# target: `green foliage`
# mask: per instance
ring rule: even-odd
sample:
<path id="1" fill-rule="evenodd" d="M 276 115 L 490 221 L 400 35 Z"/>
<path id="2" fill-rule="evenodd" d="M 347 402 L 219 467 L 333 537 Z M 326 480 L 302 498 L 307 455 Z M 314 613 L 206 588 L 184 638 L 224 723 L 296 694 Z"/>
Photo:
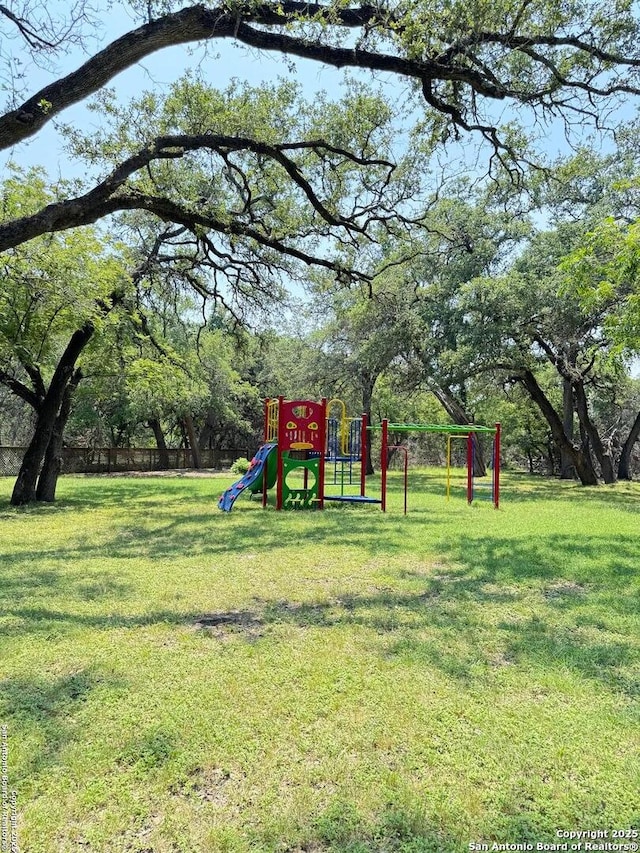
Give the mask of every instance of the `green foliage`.
<path id="1" fill-rule="evenodd" d="M 234 461 L 230 467 L 230 471 L 235 474 L 243 475 L 249 470 L 250 462 L 246 457 L 240 457 Z"/>
<path id="2" fill-rule="evenodd" d="M 97 355 L 111 366 L 106 372 L 95 360 L 87 365 L 87 381 L 81 390 L 70 428 L 82 443 L 92 436 L 91 442 L 113 441 L 117 444 L 134 442 L 144 444 L 149 441 L 148 423 L 152 418 L 160 422 L 172 442 L 178 440 L 177 423 L 187 415 L 193 417 L 200 429 L 208 428 L 213 446 L 233 447 L 254 441 L 254 420 L 260 418 L 261 406 L 257 389 L 244 380 L 239 371 L 247 369 L 247 359 L 240 356 L 231 337 L 222 330 L 199 329 L 189 324 L 182 326 L 177 321 L 173 329 L 166 325 L 164 336 L 156 326 L 157 318 L 151 318 L 155 344 L 161 346 L 161 351 L 143 335 L 136 335 L 130 324 L 125 323 L 110 341 L 110 347 Z"/>
<path id="3" fill-rule="evenodd" d="M 209 389 L 203 380 L 192 374 L 178 363 L 158 354 L 156 358 L 138 357 L 132 360 L 125 368 L 125 389 L 133 416 L 140 420 L 164 417 L 171 413 L 179 417 L 195 413 L 205 407 L 209 396 Z"/>
<path id="4" fill-rule="evenodd" d="M 640 353 L 640 220 L 628 224 L 609 217 L 601 222 L 595 230 L 586 234 L 582 242 L 563 261 L 560 268 L 564 276 L 563 293 L 578 296 L 585 310 L 603 316 L 603 325 L 608 334 L 628 353 Z"/>
<path id="5" fill-rule="evenodd" d="M 73 332 L 90 322 L 99 334 L 115 321 L 115 315 L 108 317 L 114 302 L 122 300 L 131 286 L 128 270 L 128 259 L 122 246 L 104 238 L 91 227 L 35 239 L 0 256 L 3 278 L 3 287 L 0 293 L 0 368 L 10 375 L 29 384 L 33 380 L 29 371 L 38 372 L 44 382 L 48 382 L 60 355 Z M 9 218 L 29 212 L 54 199 L 58 190 L 47 185 L 41 170 L 35 169 L 24 171 L 11 166 L 11 173 L 0 188 L 4 216 Z"/>
<path id="6" fill-rule="evenodd" d="M 190 73 L 172 85 L 165 99 L 150 91 L 124 107 L 118 104 L 112 91 L 102 92 L 94 106 L 107 121 L 99 133 L 89 136 L 76 129 L 67 130 L 76 155 L 95 161 L 117 163 L 161 135 L 219 135 L 273 145 L 303 144 L 283 150 L 332 216 L 346 219 L 360 209 L 367 215 L 380 185 L 387 184 L 388 203 L 393 204 L 393 181 L 389 181 L 388 165 L 371 163 L 364 168 L 349 157 L 337 154 L 337 149 L 380 160 L 389 155 L 393 139 L 392 116 L 386 100 L 363 85 L 351 84 L 342 99 L 334 103 L 321 93 L 311 105 L 303 100 L 298 85 L 286 81 L 254 87 L 235 81 L 223 92 L 204 82 L 199 76 Z M 312 235 L 329 236 L 327 224 L 283 165 L 271 157 L 257 155 L 230 142 L 230 151 L 221 156 L 207 149 L 186 152 L 176 161 L 164 159 L 153 164 L 149 173 L 134 176 L 130 183 L 137 191 L 154 192 L 213 217 L 221 223 L 243 222 L 274 238 L 285 239 L 295 236 L 299 248 L 312 244 Z M 285 265 L 290 275 L 296 267 L 280 253 L 248 241 L 254 253 L 275 265 Z M 336 149 L 333 158 L 319 146 L 304 145 L 308 139 L 324 141 Z M 238 235 L 230 249 L 242 255 L 243 241 Z"/>

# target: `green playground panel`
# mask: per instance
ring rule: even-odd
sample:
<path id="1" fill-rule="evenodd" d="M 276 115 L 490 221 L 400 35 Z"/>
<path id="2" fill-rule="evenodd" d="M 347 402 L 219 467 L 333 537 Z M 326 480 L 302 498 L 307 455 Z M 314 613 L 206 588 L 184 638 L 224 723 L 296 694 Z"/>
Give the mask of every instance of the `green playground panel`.
<path id="1" fill-rule="evenodd" d="M 284 509 L 302 509 L 315 508 L 319 501 L 319 458 L 305 460 L 293 459 L 283 455 L 283 478 L 282 505 Z M 287 484 L 287 473 L 304 468 L 313 475 L 314 481 L 307 487 L 292 487 Z"/>

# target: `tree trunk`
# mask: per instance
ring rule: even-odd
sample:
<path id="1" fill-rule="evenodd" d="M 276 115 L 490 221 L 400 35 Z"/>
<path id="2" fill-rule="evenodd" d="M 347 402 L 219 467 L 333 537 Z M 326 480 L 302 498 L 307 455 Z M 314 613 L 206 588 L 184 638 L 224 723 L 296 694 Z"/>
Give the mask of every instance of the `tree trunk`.
<path id="1" fill-rule="evenodd" d="M 628 436 L 624 443 L 618 465 L 618 479 L 632 480 L 631 463 L 631 455 L 633 447 L 636 442 L 640 437 L 640 413 L 639 411 Z"/>
<path id="2" fill-rule="evenodd" d="M 556 446 L 552 435 L 550 435 L 545 448 L 548 467 L 548 471 L 551 476 L 554 476 L 556 472 L 556 461 L 555 452 L 560 450 Z"/>
<path id="3" fill-rule="evenodd" d="M 50 439 L 52 428 L 44 417 L 38 415 L 34 435 L 24 456 L 21 465 L 12 493 L 11 504 L 15 506 L 27 504 L 36 500 L 36 485 L 42 461 Z M 56 417 L 52 415 L 51 422 Z"/>
<path id="4" fill-rule="evenodd" d="M 551 430 L 554 441 L 560 450 L 565 449 L 576 469 L 579 479 L 583 485 L 598 485 L 598 479 L 588 451 L 580 450 L 569 440 L 564 431 L 562 420 L 544 393 L 531 371 L 526 370 L 518 377 L 545 418 Z"/>
<path id="5" fill-rule="evenodd" d="M 62 458 L 63 432 L 58 427 L 56 422 L 48 447 L 46 451 L 43 465 L 38 478 L 36 493 L 36 500 L 46 502 L 54 502 L 57 483 L 62 467 Z"/>
<path id="6" fill-rule="evenodd" d="M 77 359 L 93 334 L 95 326 L 89 321 L 84 327 L 73 334 L 57 366 L 44 399 L 39 404 L 34 434 L 22 462 L 14 487 L 11 499 L 11 505 L 23 505 L 37 500 L 36 485 L 41 467 L 55 428 L 56 421 L 62 405 L 66 389 L 72 379 Z"/>
<path id="7" fill-rule="evenodd" d="M 183 419 L 185 434 L 188 440 L 188 444 L 191 451 L 193 468 L 200 469 L 202 466 L 200 450 L 197 439 L 192 416 L 187 414 Z"/>
<path id="8" fill-rule="evenodd" d="M 214 410 L 210 409 L 207 413 L 203 426 L 198 435 L 198 445 L 201 450 L 209 449 L 213 449 L 219 445 L 218 439 L 220 431 Z M 262 440 L 262 428 L 259 436 Z"/>
<path id="9" fill-rule="evenodd" d="M 600 465 L 602 477 L 605 483 L 610 484 L 615 482 L 616 476 L 612 458 L 610 454 L 606 452 L 599 435 L 598 431 L 590 417 L 588 409 L 588 404 L 584 387 L 584 382 L 581 380 L 573 383 L 577 414 L 580 421 L 589 440 L 594 453 Z"/>
<path id="10" fill-rule="evenodd" d="M 563 424 L 564 432 L 569 442 L 573 442 L 574 424 L 574 412 L 573 389 L 570 381 L 564 377 L 563 382 Z M 558 447 L 560 458 L 560 479 L 576 479 L 576 470 L 572 459 L 565 447 Z"/>
<path id="11" fill-rule="evenodd" d="M 153 418 L 148 421 L 149 426 L 153 431 L 159 453 L 159 470 L 167 470 L 170 466 L 169 454 L 164 435 L 159 419 Z"/>
<path id="12" fill-rule="evenodd" d="M 73 395 L 82 377 L 82 372 L 78 369 L 74 373 L 64 392 L 63 400 L 57 417 L 55 421 L 51 437 L 45 453 L 44 462 L 38 480 L 36 492 L 36 501 L 54 502 L 58 479 L 62 468 L 62 455 L 64 431 L 70 414 Z"/>
<path id="13" fill-rule="evenodd" d="M 455 424 L 463 426 L 472 425 L 471 419 L 449 390 L 436 385 L 433 385 L 431 390 Z M 487 475 L 486 465 L 480 440 L 474 441 L 474 448 L 473 477 L 483 477 Z"/>

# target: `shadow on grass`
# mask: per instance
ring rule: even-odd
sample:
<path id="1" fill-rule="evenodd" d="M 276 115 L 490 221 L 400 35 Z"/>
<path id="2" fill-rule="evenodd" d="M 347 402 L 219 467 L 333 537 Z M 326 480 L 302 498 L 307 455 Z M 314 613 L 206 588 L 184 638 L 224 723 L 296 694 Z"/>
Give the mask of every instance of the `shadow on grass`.
<path id="1" fill-rule="evenodd" d="M 399 794 L 397 801 L 391 800 L 375 815 L 365 818 L 349 800 L 336 800 L 317 816 L 305 834 L 309 840 L 298 844 L 277 847 L 290 853 L 462 853 L 471 849 L 471 842 L 487 844 L 487 849 L 521 849 L 530 844 L 533 850 L 538 843 L 557 844 L 557 830 L 554 820 L 548 818 L 537 803 L 516 798 L 519 792 L 514 792 L 514 800 L 507 803 L 510 813 L 501 815 L 488 829 L 486 836 L 481 829 L 465 829 L 466 821 L 463 816 L 457 826 L 450 814 L 432 816 L 433 806 L 414 794 Z M 456 826 L 454 830 L 443 831 L 442 824 Z M 272 849 L 268 841 L 266 849 Z"/>
<path id="2" fill-rule="evenodd" d="M 472 566 L 476 556 L 474 550 L 494 549 L 495 554 L 484 553 L 479 556 L 486 561 L 498 560 L 509 563 L 511 542 L 488 537 L 486 542 L 471 541 L 465 551 L 464 536 L 458 541 L 438 541 L 441 524 L 453 509 L 466 509 L 459 500 L 456 505 L 419 506 L 406 517 L 393 513 L 384 517 L 376 507 L 331 506 L 323 513 L 277 513 L 271 510 L 263 511 L 256 500 L 253 506 L 240 506 L 230 514 L 219 512 L 211 494 L 192 490 L 187 481 L 175 482 L 167 494 L 165 480 L 160 491 L 149 494 L 149 483 L 134 481 L 117 484 L 105 491 L 86 490 L 102 508 L 126 509 L 116 517 L 110 538 L 99 543 L 87 542 L 80 528 L 73 532 L 66 547 L 34 550 L 28 541 L 5 556 L 8 560 L 23 561 L 37 569 L 44 561 L 61 561 L 66 565 L 78 557 L 97 561 L 144 556 L 156 561 L 194 553 L 203 556 L 243 554 L 248 550 L 264 553 L 289 548 L 299 520 L 299 539 L 307 545 L 330 545 L 380 556 L 406 553 L 408 540 L 434 542 L 449 554 L 462 551 L 457 559 Z M 71 507 L 92 505 L 81 485 L 72 501 L 52 508 L 29 508 L 27 512 L 63 512 Z M 590 542 L 568 535 L 572 554 L 589 554 Z M 439 493 L 440 484 L 429 485 L 427 475 L 416 475 L 416 491 Z M 126 506 L 129 499 L 134 500 L 133 517 L 143 517 L 143 524 L 127 520 Z M 612 541 L 607 560 L 626 544 Z M 567 554 L 567 547 L 557 538 L 558 554 Z M 533 570 L 537 574 L 539 561 L 532 548 Z M 615 495 L 603 493 L 603 501 L 610 506 Z M 628 510 L 635 505 L 628 497 L 620 496 Z M 548 535 L 541 538 L 544 552 Z M 396 490 L 391 497 L 397 501 L 400 497 Z M 553 565 L 547 570 L 555 574 Z"/>
<path id="3" fill-rule="evenodd" d="M 33 755 L 27 766 L 22 765 L 20 778 L 25 778 L 47 769 L 57 762 L 60 752 L 70 743 L 76 741 L 78 724 L 74 718 L 94 690 L 107 686 L 121 688 L 123 684 L 103 676 L 89 667 L 76 672 L 49 680 L 41 677 L 13 677 L 0 681 L 0 719 L 8 726 L 10 738 L 14 728 L 19 729 L 26 735 L 34 735 L 42 745 L 36 750 L 32 750 Z"/>
<path id="4" fill-rule="evenodd" d="M 187 478 L 179 477 L 137 478 L 99 476 L 73 479 L 73 489 L 66 492 L 62 478 L 58 501 L 52 505 L 33 505 L 16 508 L 10 506 L 8 500 L 0 500 L 0 517 L 8 519 L 17 514 L 51 513 L 71 508 L 104 508 L 122 507 L 123 501 L 134 501 L 137 509 L 146 508 L 152 511 L 167 501 L 174 503 L 188 502 L 214 515 L 218 513 L 216 504 L 220 494 L 234 482 L 235 477 Z M 514 472 L 504 472 L 501 490 L 503 504 L 529 502 L 577 499 L 610 505 L 615 504 L 630 512 L 640 512 L 640 483 L 620 482 L 612 486 L 584 487 L 578 482 Z M 419 469 L 409 471 L 409 507 L 413 496 L 421 494 L 444 498 L 446 489 L 446 476 L 444 469 L 430 470 Z M 456 468 L 452 482 L 452 496 L 464 498 L 466 487 L 466 474 Z M 489 502 L 490 472 L 487 477 L 477 479 L 476 501 Z M 392 470 L 389 475 L 389 491 L 399 499 L 402 492 L 402 474 Z M 379 476 L 368 479 L 367 493 L 379 497 Z M 338 487 L 328 482 L 327 493 L 335 493 Z M 162 494 L 159 498 L 159 486 Z"/>
<path id="5" fill-rule="evenodd" d="M 344 800 L 332 802 L 323 813 L 318 816 L 312 829 L 314 840 L 300 847 L 288 849 L 318 853 L 382 853 L 452 853 L 464 849 L 459 841 L 455 841 L 436 829 L 427 818 L 423 804 L 411 798 L 405 797 L 409 802 L 388 803 L 377 816 L 368 820 L 361 816 L 355 806 Z"/>
<path id="6" fill-rule="evenodd" d="M 388 636 L 385 654 L 400 661 L 437 668 L 449 677 L 469 682 L 507 665 L 563 667 L 628 695 L 638 695 L 638 683 L 629 674 L 639 657 L 626 624 L 640 612 L 637 538 L 630 535 L 579 535 L 541 534 L 534 539 L 481 533 L 441 537 L 442 511 L 421 509 L 405 518 L 381 518 L 379 511 L 349 507 L 333 508 L 310 521 L 307 514 L 276 513 L 250 508 L 227 515 L 217 512 L 207 492 L 195 492 L 185 480 L 173 485 L 166 503 L 157 504 L 166 494 L 164 480 L 161 489 L 149 498 L 158 511 L 149 526 L 121 523 L 100 543 L 86 542 L 78 530 L 76 539 L 61 547 L 35 552 L 28 542 L 6 554 L 10 572 L 0 568 L 0 634 L 56 633 L 86 628 L 104 630 L 159 624 L 196 626 L 217 638 L 226 633 L 242 634 L 253 642 L 283 624 L 292 624 L 304 629 L 356 625 Z M 320 559 L 328 541 L 334 549 L 352 548 L 379 561 L 408 553 L 408 543 L 425 541 L 451 567 L 442 573 L 417 558 L 415 571 L 405 566 L 391 582 L 395 588 L 307 603 L 256 598 L 248 608 L 220 613 L 175 612 L 164 609 L 130 615 L 113 613 L 112 601 L 125 601 L 132 588 L 104 570 L 84 578 L 67 570 L 78 558 L 108 565 L 108 560 L 143 556 L 154 563 L 197 552 L 204 573 L 216 566 L 216 557 L 257 551 L 296 564 L 294 543 L 297 531 L 306 547 L 316 548 Z M 36 592 L 67 594 L 70 601 L 105 601 L 105 605 L 87 613 L 33 601 Z M 149 485 L 143 481 L 124 482 L 127 495 L 146 504 Z M 111 496 L 106 486 L 98 492 L 99 502 L 123 503 L 122 481 L 112 485 Z M 490 624 L 482 609 L 503 607 L 506 616 Z M 173 513 L 174 501 L 188 501 L 190 512 Z M 526 600 L 527 617 L 509 614 Z M 73 503 L 83 503 L 86 498 L 81 485 Z M 53 568 L 37 567 L 46 560 Z M 93 484 L 86 491 L 97 495 Z M 540 488 L 552 488 L 544 480 Z"/>
<path id="7" fill-rule="evenodd" d="M 211 613 L 158 610 L 140 614 L 84 613 L 7 603 L 6 610 L 21 623 L 21 633 L 55 633 L 61 630 L 134 628 L 154 624 L 196 627 L 214 642 L 235 636 L 251 642 L 277 637 L 279 625 L 293 625 L 304 630 L 358 627 L 384 636 L 383 655 L 409 666 L 433 668 L 463 683 L 485 680 L 504 666 L 570 672 L 633 697 L 640 692 L 634 669 L 640 657 L 631 633 L 638 610 L 638 589 L 634 569 L 638 546 L 632 537 L 600 537 L 581 546 L 599 572 L 586 571 L 577 577 L 569 559 L 580 543 L 552 535 L 541 552 L 540 543 L 493 538 L 483 542 L 464 540 L 458 544 L 457 567 L 439 574 L 402 572 L 402 580 L 412 586 L 410 590 L 384 588 L 364 594 L 347 593 L 320 600 L 301 602 L 255 597 L 250 607 Z"/>
<path id="8" fill-rule="evenodd" d="M 217 500 L 228 480 L 213 478 L 194 479 L 177 477 L 157 478 L 130 478 L 89 477 L 83 478 L 74 476 L 72 489 L 66 489 L 64 477 L 60 480 L 55 504 L 38 503 L 12 508 L 8 499 L 0 500 L 0 518 L 5 520 L 26 515 L 55 514 L 74 509 L 108 509 L 122 507 L 124 503 L 134 503 L 136 509 L 157 509 L 159 504 L 168 502 L 178 504 L 184 501 L 205 507 L 215 508 Z"/>
<path id="9" fill-rule="evenodd" d="M 93 601 L 104 598 L 124 600 L 133 588 L 131 584 L 119 581 L 106 571 L 93 571 L 90 576 L 85 575 L 80 579 L 60 570 L 46 570 L 30 569 L 26 571 L 0 572 L 0 604 L 4 605 L 0 610 L 0 615 L 11 605 L 22 600 L 29 601 L 43 592 L 65 592 L 69 595 L 84 601 Z"/>
<path id="10" fill-rule="evenodd" d="M 606 505 L 616 505 L 628 512 L 640 512 L 640 483 L 623 481 L 611 486 L 603 485 L 592 487 L 583 486 L 577 481 L 565 481 L 554 478 L 509 472 L 502 475 L 501 490 L 501 503 L 503 507 L 513 503 L 522 503 L 531 502 L 585 500 Z M 441 471 L 426 471 L 421 470 L 409 472 L 409 506 L 413 494 L 424 494 L 433 496 L 444 497 L 446 492 L 446 475 Z M 475 479 L 475 501 L 483 502 L 491 500 L 491 473 L 487 477 Z M 459 468 L 452 479 L 451 492 L 453 496 L 462 497 L 466 496 L 466 475 Z M 392 474 L 390 480 L 390 489 L 398 493 L 401 491 L 399 474 Z"/>
<path id="11" fill-rule="evenodd" d="M 75 481 L 72 495 L 53 506 L 10 509 L 3 515 L 7 520 L 27 513 L 34 517 L 96 507 L 106 510 L 119 510 L 111 537 L 99 544 L 86 541 L 81 529 L 75 530 L 66 547 L 34 550 L 28 541 L 5 556 L 8 560 L 23 561 L 37 568 L 45 561 L 62 561 L 65 565 L 77 558 L 101 560 L 145 555 L 155 561 L 191 553 L 200 555 L 235 554 L 251 551 L 268 552 L 291 546 L 291 516 L 306 517 L 306 523 L 300 525 L 300 537 L 306 544 L 322 546 L 329 541 L 332 546 L 351 548 L 377 555 L 405 554 L 407 538 L 436 541 L 444 514 L 457 504 L 458 510 L 464 504 L 458 495 L 450 506 L 444 503 L 444 482 L 427 473 L 413 472 L 410 488 L 413 493 L 437 496 L 443 500 L 435 506 L 418 506 L 406 518 L 392 511 L 383 524 L 378 508 L 330 505 L 325 512 L 316 514 L 310 524 L 310 514 L 263 512 L 256 500 L 253 506 L 238 505 L 231 514 L 221 513 L 216 506 L 217 497 L 226 480 L 133 480 Z M 628 493 L 607 489 L 589 489 L 527 476 L 525 485 L 506 497 L 509 502 L 561 498 L 570 500 L 572 488 L 581 498 L 600 501 L 605 505 L 619 504 L 622 510 L 630 512 L 640 511 L 640 500 L 636 501 Z M 396 480 L 392 485 L 390 497 L 397 511 L 401 501 L 400 483 Z M 588 546 L 577 537 L 571 537 L 573 553 L 582 553 Z M 509 561 L 509 546 L 507 542 L 503 553 L 496 552 L 496 559 Z M 441 546 L 449 553 L 455 552 L 459 544 L 445 541 Z M 471 565 L 475 554 L 461 553 L 459 559 Z M 127 514 L 144 518 L 144 524 L 127 521 Z M 389 525 L 393 523 L 403 536 L 389 535 Z M 487 547 L 499 549 L 500 544 L 489 538 Z M 474 543 L 469 547 L 484 549 L 487 545 Z M 615 555 L 617 546 L 614 542 L 610 554 Z M 125 510 L 131 501 L 131 514 Z M 94 591 L 100 593 L 100 583 Z"/>
<path id="12" fill-rule="evenodd" d="M 215 508 L 198 513 L 198 502 L 190 501 L 190 511 L 171 514 L 171 507 L 163 507 L 162 513 L 145 515 L 145 526 L 124 521 L 116 526 L 109 538 L 98 543 L 87 541 L 81 530 L 74 531 L 66 546 L 34 549 L 28 541 L 5 554 L 0 551 L 0 561 L 23 563 L 36 567 L 46 561 L 59 562 L 65 566 L 79 558 L 99 561 L 144 556 L 154 561 L 196 553 L 200 556 L 243 554 L 249 550 L 262 553 L 291 548 L 292 539 L 296 534 L 291 513 L 247 509 L 230 515 L 221 513 Z M 300 522 L 299 541 L 309 545 L 330 545 L 378 555 L 400 553 L 406 550 L 404 541 L 381 526 L 379 512 L 349 508 L 333 508 L 318 514 L 310 524 L 309 513 L 296 514 Z M 435 528 L 438 522 L 437 516 L 421 513 L 403 522 L 410 531 L 419 530 L 422 535 L 430 527 Z"/>
<path id="13" fill-rule="evenodd" d="M 578 483 L 554 480 L 532 484 L 528 482 L 525 488 L 509 488 L 509 485 L 501 492 L 503 503 L 515 503 L 564 500 L 570 502 L 574 499 L 578 502 L 587 502 L 604 506 L 616 505 L 620 509 L 626 512 L 633 513 L 640 513 L 640 491 L 637 484 L 619 483 L 612 486 L 582 486 Z"/>

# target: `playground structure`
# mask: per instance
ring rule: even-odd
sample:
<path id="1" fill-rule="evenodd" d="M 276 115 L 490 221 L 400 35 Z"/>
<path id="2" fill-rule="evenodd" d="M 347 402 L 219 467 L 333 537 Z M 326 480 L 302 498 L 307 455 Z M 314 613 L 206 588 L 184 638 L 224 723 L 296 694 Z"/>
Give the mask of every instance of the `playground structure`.
<path id="1" fill-rule="evenodd" d="M 497 510 L 500 497 L 500 426 L 406 424 L 390 423 L 385 419 L 378 425 L 370 425 L 366 414 L 356 418 L 347 417 L 345 405 L 341 400 L 321 401 L 298 400 L 290 401 L 280 398 L 265 400 L 263 443 L 252 460 L 248 472 L 221 495 L 217 506 L 224 511 L 230 511 L 239 495 L 246 490 L 253 494 L 261 494 L 263 507 L 267 506 L 269 489 L 276 487 L 276 509 L 323 509 L 326 501 L 356 504 L 378 504 L 385 513 L 387 501 L 387 481 L 389 450 L 394 449 L 404 452 L 404 512 L 407 513 L 408 471 L 408 452 L 404 445 L 389 445 L 389 433 L 426 432 L 447 435 L 447 501 L 451 490 L 451 441 L 455 438 L 466 439 L 466 494 L 469 505 L 474 501 L 473 462 L 478 435 L 492 436 L 491 500 Z M 376 430 L 381 432 L 380 464 L 381 476 L 380 497 L 366 495 L 366 463 L 371 436 Z M 359 494 L 345 494 L 345 486 L 359 485 Z M 327 493 L 329 485 L 340 486 L 340 493 Z M 338 417 L 331 413 L 338 407 Z"/>

